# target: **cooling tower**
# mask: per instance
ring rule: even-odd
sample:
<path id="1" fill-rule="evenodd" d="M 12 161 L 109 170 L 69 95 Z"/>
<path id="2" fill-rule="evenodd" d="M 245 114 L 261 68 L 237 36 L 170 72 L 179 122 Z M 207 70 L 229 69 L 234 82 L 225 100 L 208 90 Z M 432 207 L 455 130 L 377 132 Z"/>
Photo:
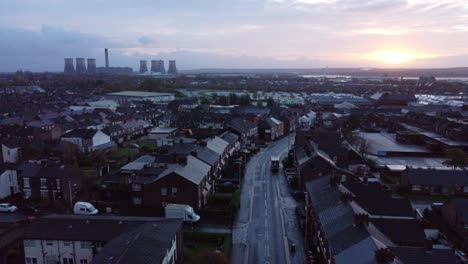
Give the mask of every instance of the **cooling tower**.
<path id="1" fill-rule="evenodd" d="M 159 60 L 159 72 L 160 72 L 164 74 L 166 73 L 165 69 L 164 62 L 163 60 Z"/>
<path id="2" fill-rule="evenodd" d="M 108 50 L 109 49 L 105 48 L 105 67 L 108 68 L 109 68 L 109 59 Z"/>
<path id="3" fill-rule="evenodd" d="M 84 73 L 86 72 L 86 68 L 85 59 L 83 58 L 76 58 L 76 72 L 79 73 Z"/>
<path id="4" fill-rule="evenodd" d="M 92 58 L 88 58 L 87 61 L 87 72 L 90 73 L 96 73 L 96 59 Z"/>
<path id="5" fill-rule="evenodd" d="M 64 72 L 67 73 L 73 73 L 75 72 L 73 59 L 71 58 L 65 58 L 64 61 L 65 61 Z"/>
<path id="6" fill-rule="evenodd" d="M 169 60 L 169 64 L 168 73 L 173 75 L 177 75 L 178 71 L 177 73 L 176 61 L 174 60 Z"/>
<path id="7" fill-rule="evenodd" d="M 151 60 L 151 72 L 158 72 L 158 61 L 156 60 Z"/>
<path id="8" fill-rule="evenodd" d="M 146 60 L 140 60 L 140 73 L 146 73 L 148 71 L 147 62 Z"/>

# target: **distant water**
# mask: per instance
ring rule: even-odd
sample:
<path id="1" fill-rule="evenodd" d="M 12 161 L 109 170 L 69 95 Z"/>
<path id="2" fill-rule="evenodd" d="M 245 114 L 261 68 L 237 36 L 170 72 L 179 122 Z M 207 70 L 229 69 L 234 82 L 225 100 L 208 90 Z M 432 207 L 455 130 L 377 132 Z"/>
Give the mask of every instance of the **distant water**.
<path id="1" fill-rule="evenodd" d="M 307 75 L 301 75 L 301 77 L 306 78 L 352 78 L 352 76 L 338 75 L 322 74 L 311 74 Z"/>
<path id="2" fill-rule="evenodd" d="M 374 77 L 358 76 L 352 77 L 354 76 L 341 75 L 321 74 L 310 74 L 308 75 L 300 75 L 301 77 L 306 78 L 331 78 L 329 79 L 338 78 L 344 78 L 349 79 L 353 78 L 364 79 L 398 79 L 401 77 L 384 77 L 378 76 Z M 468 77 L 436 77 L 436 80 L 452 81 L 457 82 L 468 82 Z M 420 78 L 418 77 L 403 76 L 403 79 L 410 80 L 417 80 Z"/>

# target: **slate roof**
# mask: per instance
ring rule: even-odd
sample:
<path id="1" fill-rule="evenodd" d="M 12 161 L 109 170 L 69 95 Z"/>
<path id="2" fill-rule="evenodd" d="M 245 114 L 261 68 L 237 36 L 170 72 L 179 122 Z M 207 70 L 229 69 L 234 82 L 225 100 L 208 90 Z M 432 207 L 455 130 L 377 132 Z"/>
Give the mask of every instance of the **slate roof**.
<path id="1" fill-rule="evenodd" d="M 449 264 L 453 264 L 457 263 L 453 250 L 449 249 L 434 249 L 430 252 L 426 251 L 425 248 L 405 247 L 390 247 L 390 248 L 394 255 L 404 263 L 413 264 L 421 263 L 428 264 L 442 264 L 440 263 Z"/>
<path id="2" fill-rule="evenodd" d="M 120 169 L 123 170 L 140 170 L 144 168 L 146 164 L 147 165 L 153 163 L 156 159 L 154 156 L 150 155 L 144 155 L 125 165 Z"/>
<path id="3" fill-rule="evenodd" d="M 133 263 L 131 264 L 161 263 L 166 255 L 167 251 L 171 246 L 171 242 L 176 236 L 182 225 L 182 220 L 174 219 L 166 220 L 168 219 L 155 222 L 146 223 L 134 229 L 122 234 L 108 242 L 95 258 L 94 257 L 91 263 Z"/>
<path id="4" fill-rule="evenodd" d="M 251 129 L 252 129 L 258 126 L 257 125 L 250 121 L 239 118 L 235 118 L 235 119 L 230 120 L 228 124 L 233 130 L 239 133 L 249 133 Z"/>
<path id="5" fill-rule="evenodd" d="M 230 132 L 227 131 L 225 132 L 219 136 L 221 138 L 226 141 L 230 144 L 236 144 L 234 143 L 238 142 L 239 137 L 236 135 Z"/>
<path id="6" fill-rule="evenodd" d="M 92 137 L 96 134 L 98 130 L 94 129 L 75 129 L 71 131 L 64 134 L 62 137 L 67 138 L 77 138 L 92 139 Z"/>
<path id="7" fill-rule="evenodd" d="M 409 184 L 432 185 L 439 185 L 448 186 L 459 185 L 464 186 L 468 185 L 468 171 L 462 170 L 452 170 L 444 169 L 440 170 L 434 169 L 409 169 L 403 173 L 406 174 Z"/>
<path id="8" fill-rule="evenodd" d="M 165 177 L 173 172 L 177 174 L 198 185 L 200 184 L 202 180 L 208 173 L 211 168 L 211 166 L 191 155 L 187 155 L 187 164 L 179 164 L 176 166 L 169 166 L 169 168 L 160 174 L 159 178 Z"/>
<path id="9" fill-rule="evenodd" d="M 98 241 L 108 241 L 114 238 L 123 232 L 130 230 L 148 221 L 156 221 L 164 218 L 125 217 L 115 216 L 88 216 L 66 215 L 53 215 L 38 219 L 25 227 L 25 239 L 54 240 Z"/>
<path id="10" fill-rule="evenodd" d="M 306 188 L 311 200 L 311 204 L 318 216 L 325 236 L 328 242 L 331 253 L 335 259 L 336 263 L 376 263 L 374 255 L 377 248 L 370 235 L 363 225 L 354 226 L 354 212 L 350 205 L 341 201 L 340 197 L 340 193 L 337 188 L 330 185 L 330 181 L 328 177 L 322 177 L 306 183 Z"/>
<path id="11" fill-rule="evenodd" d="M 212 150 L 206 147 L 202 146 L 198 146 L 194 151 L 196 152 L 196 157 L 211 166 L 212 166 L 217 163 L 220 155 Z"/>
<path id="12" fill-rule="evenodd" d="M 391 240 L 395 243 L 399 244 L 403 244 L 406 242 L 413 242 L 424 243 L 426 239 L 425 233 L 418 219 L 399 219 L 377 218 L 373 218 L 369 220 L 376 228 Z"/>
<path id="13" fill-rule="evenodd" d="M 18 167 L 18 171 L 21 176 L 29 178 L 31 177 L 52 178 L 75 177 L 80 177 L 81 175 L 79 168 L 70 165 L 56 166 L 42 166 L 37 164 L 26 162 L 22 162 Z"/>
<path id="14" fill-rule="evenodd" d="M 217 137 L 207 140 L 207 148 L 208 148 L 221 155 L 223 154 L 226 149 L 229 145 L 230 144 L 221 138 L 216 136 Z"/>
<path id="15" fill-rule="evenodd" d="M 354 196 L 354 201 L 370 214 L 375 215 L 406 217 L 414 217 L 415 215 L 409 201 L 405 199 L 399 199 L 393 198 L 389 195 L 386 195 L 380 183 L 376 182 L 370 182 L 366 184 L 356 181 L 348 181 L 342 183 Z"/>

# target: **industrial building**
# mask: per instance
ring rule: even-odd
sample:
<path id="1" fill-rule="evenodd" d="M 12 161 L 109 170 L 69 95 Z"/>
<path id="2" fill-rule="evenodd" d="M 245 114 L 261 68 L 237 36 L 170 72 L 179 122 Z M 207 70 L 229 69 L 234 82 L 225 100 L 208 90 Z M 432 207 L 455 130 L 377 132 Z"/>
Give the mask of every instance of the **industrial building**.
<path id="1" fill-rule="evenodd" d="M 175 95 L 171 93 L 143 92 L 145 91 L 124 91 L 120 92 L 110 93 L 105 96 L 108 99 L 114 100 L 120 103 L 123 103 L 129 101 L 141 101 L 164 102 L 169 102 L 175 100 Z"/>

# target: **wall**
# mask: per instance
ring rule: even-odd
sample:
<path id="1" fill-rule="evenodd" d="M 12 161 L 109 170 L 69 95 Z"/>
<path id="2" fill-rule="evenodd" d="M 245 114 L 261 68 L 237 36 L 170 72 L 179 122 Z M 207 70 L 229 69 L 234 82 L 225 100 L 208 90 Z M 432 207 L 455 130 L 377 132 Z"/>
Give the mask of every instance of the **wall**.
<path id="1" fill-rule="evenodd" d="M 6 170 L 0 176 L 0 198 L 4 198 L 11 195 L 19 192 L 19 189 L 17 177 L 17 172 L 14 170 Z"/>
<path id="2" fill-rule="evenodd" d="M 24 250 L 25 258 L 33 257 L 37 259 L 37 264 L 42 264 L 47 263 L 47 258 L 48 256 L 50 261 L 54 260 L 56 261 L 60 260 L 60 263 L 64 263 L 63 260 L 65 258 L 69 259 L 73 259 L 73 263 L 80 263 L 80 260 L 86 259 L 89 264 L 93 257 L 92 248 L 81 248 L 81 241 L 43 240 L 28 240 L 30 241 L 34 241 L 35 245 L 34 247 L 30 247 L 24 246 Z M 98 248 L 98 252 L 99 250 L 102 248 Z"/>
<path id="3" fill-rule="evenodd" d="M 95 147 L 101 145 L 106 144 L 110 142 L 110 136 L 107 135 L 101 131 L 97 131 L 97 133 L 93 136 L 92 141 L 92 146 Z"/>
<path id="4" fill-rule="evenodd" d="M 148 207 L 162 207 L 163 202 L 169 203 L 186 204 L 192 206 L 195 210 L 200 208 L 198 202 L 200 198 L 199 189 L 197 185 L 179 175 L 172 173 L 152 183 L 143 186 L 142 197 L 142 202 L 143 206 Z M 172 197 L 172 187 L 177 187 L 178 191 L 176 197 Z M 161 188 L 166 186 L 167 190 L 167 195 L 162 197 L 161 192 Z"/>
<path id="5" fill-rule="evenodd" d="M 2 152 L 3 162 L 6 163 L 14 163 L 18 162 L 19 156 L 19 148 L 13 148 L 11 149 L 2 144 Z"/>

